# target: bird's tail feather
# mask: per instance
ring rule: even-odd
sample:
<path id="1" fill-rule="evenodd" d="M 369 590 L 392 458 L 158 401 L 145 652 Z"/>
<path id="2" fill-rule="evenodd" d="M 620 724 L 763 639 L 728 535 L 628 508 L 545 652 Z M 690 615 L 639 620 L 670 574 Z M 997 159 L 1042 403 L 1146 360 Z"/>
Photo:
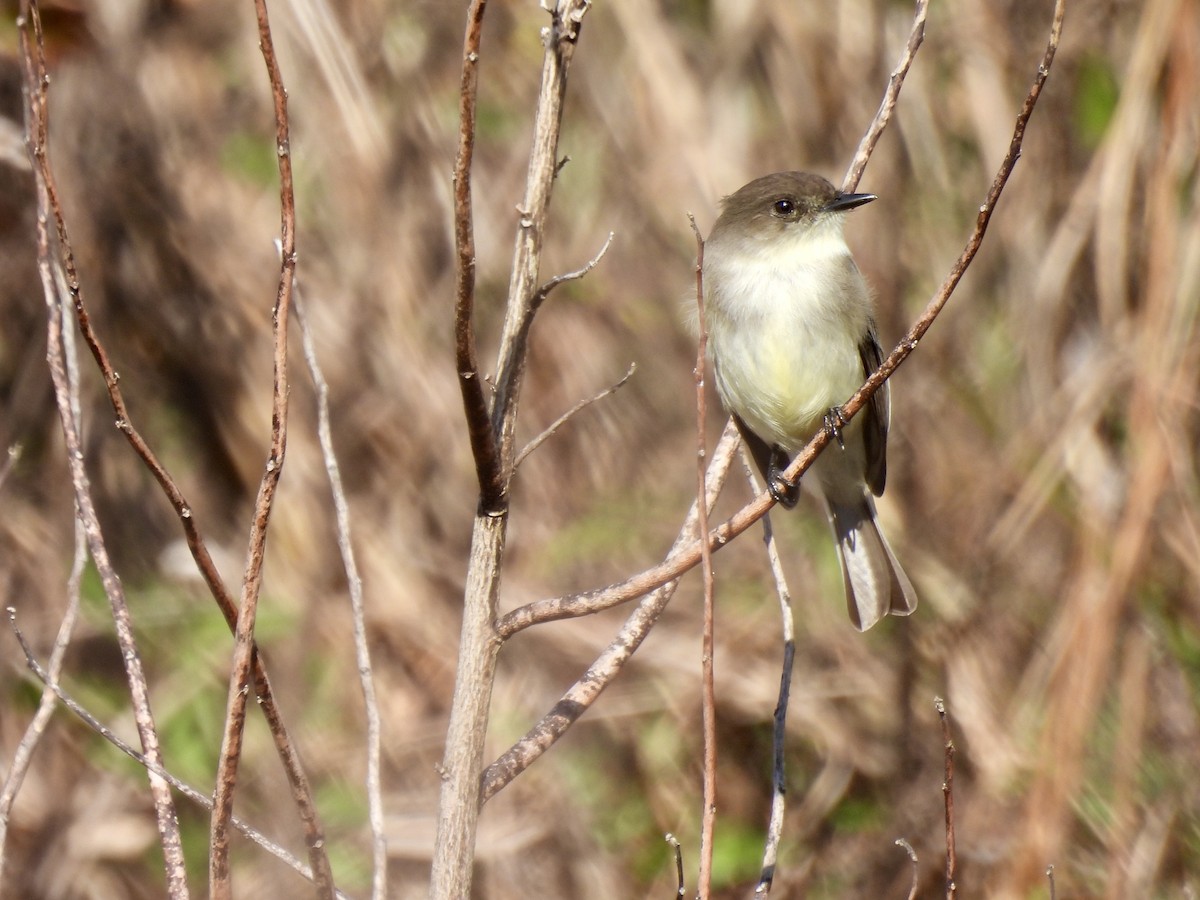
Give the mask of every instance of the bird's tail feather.
<path id="1" fill-rule="evenodd" d="M 911 583 L 900 566 L 877 524 L 873 499 L 864 493 L 861 499 L 828 503 L 829 514 L 833 526 L 846 589 L 848 609 L 852 623 L 861 631 L 867 630 L 888 614 L 906 616 L 915 610 L 917 603 L 916 594 Z"/>

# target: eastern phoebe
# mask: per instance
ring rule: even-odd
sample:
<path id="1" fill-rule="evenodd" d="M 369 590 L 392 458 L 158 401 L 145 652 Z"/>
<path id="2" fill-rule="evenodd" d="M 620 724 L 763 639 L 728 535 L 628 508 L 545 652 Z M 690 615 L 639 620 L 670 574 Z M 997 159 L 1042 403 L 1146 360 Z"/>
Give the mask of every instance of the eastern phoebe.
<path id="1" fill-rule="evenodd" d="M 843 237 L 843 213 L 876 199 L 872 194 L 842 193 L 822 177 L 796 171 L 761 176 L 722 201 L 722 211 L 704 247 L 703 280 L 709 337 L 719 394 L 733 417 L 774 498 L 786 508 L 794 507 L 800 490 L 782 476 L 791 459 L 831 417 L 838 426 L 837 410 L 879 365 L 883 355 L 875 333 L 870 293 Z M 851 621 L 860 630 L 866 630 L 887 614 L 908 615 L 916 609 L 916 594 L 879 529 L 872 495 L 883 493 L 886 474 L 886 441 L 890 415 L 888 384 L 884 383 L 861 412 L 838 432 L 838 446 L 830 446 L 816 459 L 805 480 L 822 499 L 834 530 Z"/>

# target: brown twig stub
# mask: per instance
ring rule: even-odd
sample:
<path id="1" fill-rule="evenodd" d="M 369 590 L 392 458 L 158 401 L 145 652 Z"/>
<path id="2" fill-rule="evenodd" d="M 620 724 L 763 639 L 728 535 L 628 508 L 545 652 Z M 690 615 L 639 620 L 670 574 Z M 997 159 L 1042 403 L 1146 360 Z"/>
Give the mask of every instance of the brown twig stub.
<path id="1" fill-rule="evenodd" d="M 957 867 L 953 789 L 954 759 L 956 751 L 952 738 L 950 725 L 944 701 L 940 698 L 935 698 L 935 707 L 940 720 L 944 747 L 944 779 L 943 783 L 946 847 L 945 884 L 945 897 L 949 900 L 957 896 Z"/>
<path id="2" fill-rule="evenodd" d="M 22 0 L 18 25 L 25 99 L 26 135 L 34 175 L 37 210 L 37 266 L 47 309 L 47 359 L 63 434 L 79 520 L 109 604 L 128 681 L 136 726 L 145 756 L 161 768 L 162 759 L 156 727 L 149 701 L 149 691 L 122 583 L 113 568 L 91 495 L 79 429 L 72 402 L 64 345 L 62 306 L 55 277 L 50 244 L 49 221 L 53 217 L 61 263 L 72 299 L 78 303 L 80 292 L 70 242 L 48 155 L 48 82 L 40 11 L 36 0 Z M 188 898 L 185 861 L 174 803 L 168 783 L 151 770 L 148 775 L 166 871 L 167 893 L 174 900 Z"/>
<path id="3" fill-rule="evenodd" d="M 287 95 L 274 44 L 265 0 L 255 0 L 259 44 L 270 83 L 274 111 L 276 151 L 280 181 L 280 271 L 273 313 L 273 389 L 270 447 L 255 504 L 240 600 L 222 746 L 219 757 L 210 833 L 209 886 L 213 900 L 227 900 L 232 897 L 229 833 L 249 695 L 254 687 L 252 672 L 256 655 L 254 632 L 269 523 L 286 453 L 288 413 L 288 325 L 297 259 L 295 205 Z M 300 808 L 319 896 L 333 897 L 332 871 L 324 849 L 325 839 L 313 806 Z M 299 770 L 293 748 L 286 752 Z"/>
<path id="4" fill-rule="evenodd" d="M 664 834 L 664 839 L 672 848 L 676 868 L 677 886 L 675 897 L 682 898 L 686 895 L 686 888 L 682 850 L 679 840 L 671 833 Z"/>

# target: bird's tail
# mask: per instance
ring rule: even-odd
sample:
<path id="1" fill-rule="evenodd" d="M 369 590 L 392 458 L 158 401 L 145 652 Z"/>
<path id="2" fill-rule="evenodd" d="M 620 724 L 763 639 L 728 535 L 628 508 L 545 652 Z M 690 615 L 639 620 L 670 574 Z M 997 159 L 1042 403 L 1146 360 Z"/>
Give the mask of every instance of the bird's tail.
<path id="1" fill-rule="evenodd" d="M 867 630 L 888 614 L 906 616 L 912 613 L 917 605 L 916 594 L 911 583 L 900 566 L 877 524 L 873 499 L 864 492 L 860 499 L 828 501 L 829 515 L 833 526 L 844 579 L 850 618 L 855 627 L 861 631 Z"/>

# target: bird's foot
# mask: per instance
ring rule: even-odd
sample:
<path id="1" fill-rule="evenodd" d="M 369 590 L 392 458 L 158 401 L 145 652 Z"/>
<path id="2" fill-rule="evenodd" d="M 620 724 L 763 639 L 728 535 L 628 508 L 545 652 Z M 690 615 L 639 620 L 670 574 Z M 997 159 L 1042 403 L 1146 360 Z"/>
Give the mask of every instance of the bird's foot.
<path id="1" fill-rule="evenodd" d="M 790 509 L 796 505 L 799 497 L 799 482 L 788 479 L 784 473 L 790 461 L 786 453 L 777 446 L 773 448 L 766 476 L 768 490 L 774 500 L 785 508 Z"/>
<path id="2" fill-rule="evenodd" d="M 845 451 L 845 445 L 843 437 L 843 429 L 848 424 L 847 420 L 843 417 L 840 407 L 831 407 L 825 415 L 823 422 L 825 428 L 829 430 L 833 438 L 838 444 L 841 449 Z"/>

